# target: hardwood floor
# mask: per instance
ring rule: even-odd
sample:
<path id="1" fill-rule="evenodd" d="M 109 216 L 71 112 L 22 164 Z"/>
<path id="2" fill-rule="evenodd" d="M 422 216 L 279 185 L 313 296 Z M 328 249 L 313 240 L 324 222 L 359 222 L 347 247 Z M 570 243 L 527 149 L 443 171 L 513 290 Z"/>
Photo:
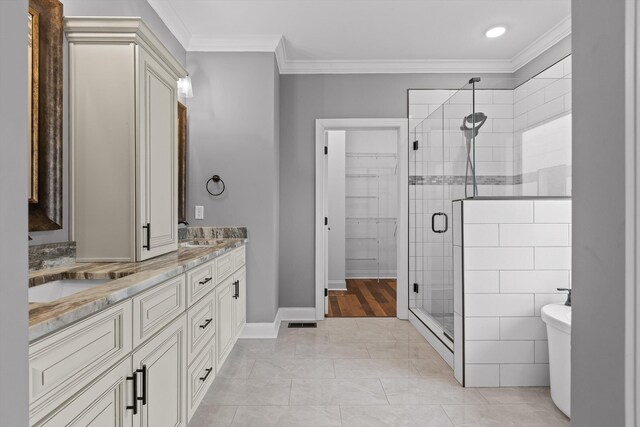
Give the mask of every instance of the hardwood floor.
<path id="1" fill-rule="evenodd" d="M 396 317 L 396 280 L 394 279 L 374 279 L 347 279 L 347 291 L 329 291 L 329 312 L 327 317 Z"/>

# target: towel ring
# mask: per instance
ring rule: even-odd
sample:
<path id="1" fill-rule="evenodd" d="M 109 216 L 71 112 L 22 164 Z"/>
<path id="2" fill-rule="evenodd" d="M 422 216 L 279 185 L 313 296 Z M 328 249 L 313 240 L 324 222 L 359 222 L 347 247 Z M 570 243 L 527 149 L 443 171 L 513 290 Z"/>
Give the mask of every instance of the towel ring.
<path id="1" fill-rule="evenodd" d="M 220 196 L 225 191 L 226 187 L 226 186 L 223 180 L 221 179 L 219 175 L 214 175 L 207 181 L 206 185 L 206 189 L 209 194 L 213 196 Z M 212 193 L 209 189 L 209 185 L 212 181 L 215 183 L 222 183 L 222 190 L 218 193 Z"/>

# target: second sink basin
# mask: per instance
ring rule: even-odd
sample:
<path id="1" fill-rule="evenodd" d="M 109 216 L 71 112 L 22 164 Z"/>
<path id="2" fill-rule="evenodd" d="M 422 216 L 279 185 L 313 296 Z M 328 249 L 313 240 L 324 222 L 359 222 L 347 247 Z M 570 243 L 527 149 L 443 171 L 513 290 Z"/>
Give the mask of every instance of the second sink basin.
<path id="1" fill-rule="evenodd" d="M 84 290 L 86 290 L 110 281 L 112 279 L 63 279 L 28 288 L 29 303 L 48 303 Z"/>

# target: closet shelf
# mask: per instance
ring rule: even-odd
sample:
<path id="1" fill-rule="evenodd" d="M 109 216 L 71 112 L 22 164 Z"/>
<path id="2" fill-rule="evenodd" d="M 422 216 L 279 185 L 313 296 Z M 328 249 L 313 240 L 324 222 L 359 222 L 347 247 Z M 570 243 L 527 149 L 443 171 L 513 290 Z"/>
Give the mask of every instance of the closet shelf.
<path id="1" fill-rule="evenodd" d="M 393 158 L 397 158 L 397 155 L 392 153 L 346 153 L 346 157 L 378 157 Z"/>
<path id="2" fill-rule="evenodd" d="M 346 198 L 356 198 L 373 199 L 379 199 L 379 196 L 375 196 L 357 195 L 347 195 Z"/>
<path id="3" fill-rule="evenodd" d="M 384 222 L 396 222 L 398 218 L 392 217 L 347 217 L 346 220 L 349 221 L 365 221 Z"/>
<path id="4" fill-rule="evenodd" d="M 377 258 L 346 258 L 346 261 L 377 261 Z"/>

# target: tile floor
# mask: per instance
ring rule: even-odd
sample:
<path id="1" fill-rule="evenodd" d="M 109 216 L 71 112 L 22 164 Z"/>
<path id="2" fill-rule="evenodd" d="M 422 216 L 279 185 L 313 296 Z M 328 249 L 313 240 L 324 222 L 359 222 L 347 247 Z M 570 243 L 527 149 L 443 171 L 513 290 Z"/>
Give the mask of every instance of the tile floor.
<path id="1" fill-rule="evenodd" d="M 249 426 L 263 427 L 274 426 L 394 426 L 569 426 L 569 420 L 553 405 L 547 388 L 504 388 L 464 389 L 454 380 L 452 370 L 409 322 L 391 318 L 353 318 L 349 319 L 328 319 L 318 323 L 318 329 L 288 329 L 283 321 L 278 338 L 273 340 L 239 340 L 218 375 L 188 427 Z"/>

